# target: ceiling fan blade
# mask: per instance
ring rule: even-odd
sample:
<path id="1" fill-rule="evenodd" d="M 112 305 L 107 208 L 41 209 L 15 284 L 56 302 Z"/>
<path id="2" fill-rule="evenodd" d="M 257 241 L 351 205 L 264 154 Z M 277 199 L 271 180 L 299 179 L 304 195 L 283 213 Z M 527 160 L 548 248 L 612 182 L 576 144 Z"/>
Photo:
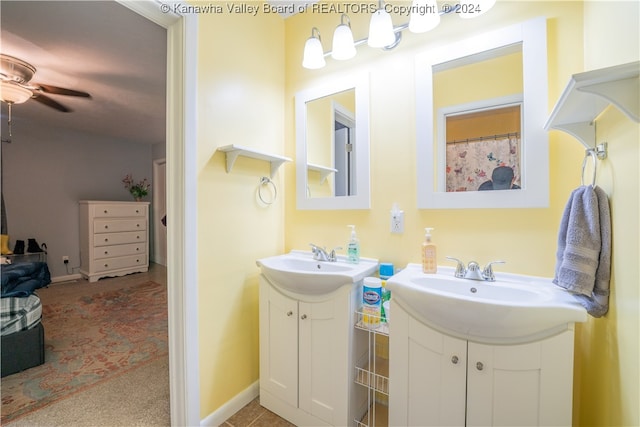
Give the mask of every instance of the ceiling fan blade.
<path id="1" fill-rule="evenodd" d="M 82 97 L 91 98 L 90 94 L 86 92 L 69 89 L 50 85 L 37 83 L 33 83 L 34 86 L 41 91 L 46 93 L 60 95 Z"/>
<path id="2" fill-rule="evenodd" d="M 55 109 L 61 112 L 69 112 L 74 111 L 69 108 L 63 105 L 41 93 L 36 92 L 32 99 L 42 104 Z"/>

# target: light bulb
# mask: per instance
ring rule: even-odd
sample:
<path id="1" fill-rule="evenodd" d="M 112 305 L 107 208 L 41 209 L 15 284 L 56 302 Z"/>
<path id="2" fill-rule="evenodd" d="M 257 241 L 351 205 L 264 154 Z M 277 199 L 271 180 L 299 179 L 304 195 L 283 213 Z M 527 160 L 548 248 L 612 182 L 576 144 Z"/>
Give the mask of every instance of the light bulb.
<path id="1" fill-rule="evenodd" d="M 335 29 L 333 37 L 332 53 L 332 57 L 337 60 L 346 60 L 356 56 L 356 51 L 354 41 L 349 19 L 344 13 L 341 18 L 341 24 Z M 343 22 L 346 17 L 347 23 Z"/>
<path id="2" fill-rule="evenodd" d="M 304 68 L 311 69 L 318 69 L 324 67 L 326 64 L 324 57 L 324 54 L 320 38 L 320 34 L 315 26 L 312 30 L 312 34 L 310 38 L 306 40 L 304 51 L 302 64 Z M 315 33 L 318 33 L 316 38 Z"/>
<path id="3" fill-rule="evenodd" d="M 437 26 L 440 22 L 440 17 L 436 0 L 413 0 L 409 25 L 409 30 L 414 33 L 421 33 L 429 31 Z"/>
<path id="4" fill-rule="evenodd" d="M 380 8 L 372 16 L 370 22 L 368 44 L 370 47 L 381 48 L 394 44 L 396 40 L 391 17 L 384 9 Z"/>

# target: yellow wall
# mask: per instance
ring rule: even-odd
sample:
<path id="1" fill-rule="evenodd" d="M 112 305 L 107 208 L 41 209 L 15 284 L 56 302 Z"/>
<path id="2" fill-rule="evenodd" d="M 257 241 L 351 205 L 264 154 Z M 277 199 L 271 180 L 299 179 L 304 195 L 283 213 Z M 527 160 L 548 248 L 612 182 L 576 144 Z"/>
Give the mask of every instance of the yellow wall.
<path id="1" fill-rule="evenodd" d="M 218 146 L 237 144 L 276 154 L 283 155 L 284 28 L 283 19 L 276 14 L 252 16 L 247 13 L 226 13 L 220 14 L 199 14 L 198 51 L 198 257 L 199 345 L 201 406 L 201 419 L 207 416 L 258 380 L 259 372 L 258 307 L 258 270 L 254 260 L 282 252 L 284 231 L 283 190 L 284 168 L 280 168 L 273 180 L 279 190 L 277 202 L 267 207 L 260 203 L 256 193 L 260 177 L 269 175 L 269 162 L 244 157 L 238 158 L 232 171 L 225 172 L 225 154 L 215 151 Z M 264 199 L 271 197 L 270 188 L 264 187 Z"/>
<path id="2" fill-rule="evenodd" d="M 640 400 L 640 271 L 639 264 L 640 208 L 639 204 L 640 184 L 640 126 L 627 118 L 614 107 L 610 107 L 597 121 L 597 142 L 609 142 L 609 159 L 600 162 L 598 183 L 609 194 L 613 226 L 613 248 L 611 289 L 609 314 L 600 319 L 590 318 L 588 322 L 577 327 L 576 368 L 576 388 L 574 410 L 576 425 L 613 426 L 640 426 L 639 404 Z M 586 2 L 585 7 L 585 71 L 640 60 L 639 27 L 640 6 L 638 2 Z"/>

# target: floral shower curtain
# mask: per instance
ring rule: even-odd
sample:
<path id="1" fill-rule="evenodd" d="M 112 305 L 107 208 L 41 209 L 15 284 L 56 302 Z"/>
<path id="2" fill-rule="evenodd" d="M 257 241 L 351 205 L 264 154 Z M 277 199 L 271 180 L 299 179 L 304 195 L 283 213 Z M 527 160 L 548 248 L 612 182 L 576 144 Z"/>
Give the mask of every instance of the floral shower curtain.
<path id="1" fill-rule="evenodd" d="M 447 143 L 446 150 L 446 192 L 471 191 L 476 191 L 481 184 L 490 179 L 493 169 L 500 166 L 508 166 L 513 168 L 516 179 L 514 183 L 520 186 L 520 153 L 521 149 L 520 138 L 516 136 L 502 138 L 475 140 Z"/>

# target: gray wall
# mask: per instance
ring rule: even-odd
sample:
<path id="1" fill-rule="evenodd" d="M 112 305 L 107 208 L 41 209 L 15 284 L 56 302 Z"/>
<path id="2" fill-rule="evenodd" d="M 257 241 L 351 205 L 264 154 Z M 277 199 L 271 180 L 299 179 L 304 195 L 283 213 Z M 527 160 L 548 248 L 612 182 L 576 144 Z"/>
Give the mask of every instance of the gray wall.
<path id="1" fill-rule="evenodd" d="M 58 129 L 19 126 L 15 128 L 11 144 L 2 143 L 2 179 L 11 249 L 13 250 L 16 240 L 36 239 L 39 244 L 46 243 L 48 247 L 48 264 L 53 278 L 78 273 L 79 259 L 79 200 L 90 200 L 129 201 L 133 199 L 120 180 L 128 173 L 132 174 L 136 182 L 144 178 L 152 180 L 152 146 L 125 141 L 112 140 L 99 136 Z M 64 255 L 70 256 L 68 271 L 61 260 Z M 149 195 L 143 200 L 151 202 L 153 185 Z"/>

